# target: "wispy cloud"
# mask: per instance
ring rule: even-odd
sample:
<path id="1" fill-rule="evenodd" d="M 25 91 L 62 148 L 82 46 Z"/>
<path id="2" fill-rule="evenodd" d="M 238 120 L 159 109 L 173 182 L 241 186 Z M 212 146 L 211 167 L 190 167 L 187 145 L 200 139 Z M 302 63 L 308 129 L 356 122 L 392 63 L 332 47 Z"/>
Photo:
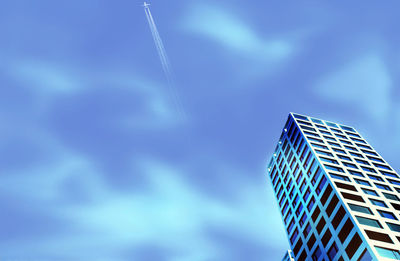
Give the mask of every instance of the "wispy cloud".
<path id="1" fill-rule="evenodd" d="M 257 185 L 243 179 L 233 181 L 238 184 L 235 199 L 227 200 L 206 194 L 184 177 L 184 169 L 150 158 L 134 162 L 134 166 L 140 166 L 140 171 L 148 179 L 143 187 L 134 187 L 129 191 L 118 190 L 106 182 L 100 170 L 83 157 L 75 158 L 77 156 L 59 160 L 59 166 L 54 165 L 29 179 L 28 186 L 18 187 L 20 179 L 11 177 L 7 180 L 8 188 L 7 193 L 32 202 L 30 208 L 47 208 L 49 214 L 60 220 L 69 228 L 69 232 L 60 232 L 52 236 L 44 236 L 39 240 L 25 245 L 22 250 L 27 252 L 40 248 L 39 256 L 53 256 L 57 254 L 64 257 L 77 258 L 118 257 L 133 247 L 135 253 L 141 253 L 149 245 L 160 249 L 164 249 L 165 253 L 159 253 L 169 260 L 196 260 L 223 259 L 232 255 L 232 249 L 228 249 L 211 233 L 213 228 L 230 234 L 235 227 L 234 233 L 239 234 L 243 241 L 250 245 L 258 244 L 264 246 L 266 254 L 269 248 L 279 248 L 287 245 L 281 224 L 271 224 L 270 220 L 279 220 L 277 211 L 270 213 L 268 204 L 274 195 L 266 193 L 264 183 Z M 86 194 L 85 200 L 65 201 L 67 193 Z M 35 197 L 31 197 L 33 187 L 45 190 Z M 70 186 L 71 182 L 76 186 Z"/>
<path id="2" fill-rule="evenodd" d="M 354 60 L 333 72 L 328 74 L 317 81 L 314 87 L 315 92 L 321 97 L 329 102 L 350 105 L 371 117 L 375 121 L 381 123 L 385 121 L 389 115 L 391 109 L 393 109 L 393 104 L 391 96 L 393 86 L 391 78 L 386 66 L 381 56 L 377 54 L 367 54 L 363 56 L 355 58 Z"/>
<path id="3" fill-rule="evenodd" d="M 197 34 L 215 42 L 227 49 L 239 55 L 245 56 L 253 59 L 272 63 L 282 61 L 288 58 L 294 51 L 294 47 L 293 43 L 283 37 L 275 36 L 264 37 L 241 19 L 230 12 L 229 9 L 224 9 L 217 6 L 200 4 L 194 6 L 186 13 L 181 26 L 190 33 Z"/>

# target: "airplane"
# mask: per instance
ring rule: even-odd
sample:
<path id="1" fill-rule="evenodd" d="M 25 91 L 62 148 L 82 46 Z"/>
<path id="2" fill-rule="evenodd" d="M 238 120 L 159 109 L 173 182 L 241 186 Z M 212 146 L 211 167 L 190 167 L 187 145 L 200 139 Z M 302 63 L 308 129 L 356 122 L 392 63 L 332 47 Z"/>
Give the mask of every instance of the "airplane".
<path id="1" fill-rule="evenodd" d="M 145 2 L 143 4 L 144 9 L 145 8 L 147 8 L 151 5 Z"/>

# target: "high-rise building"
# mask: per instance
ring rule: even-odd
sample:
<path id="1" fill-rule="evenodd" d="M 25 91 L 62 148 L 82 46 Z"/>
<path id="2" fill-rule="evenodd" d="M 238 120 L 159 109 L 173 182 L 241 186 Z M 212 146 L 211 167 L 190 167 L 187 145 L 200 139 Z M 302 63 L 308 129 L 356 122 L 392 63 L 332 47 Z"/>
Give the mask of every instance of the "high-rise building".
<path id="1" fill-rule="evenodd" d="M 387 261 L 400 260 L 400 177 L 392 168 L 366 141 L 354 128 L 302 115 L 290 113 L 268 167 L 268 172 L 281 213 L 294 259 L 298 261 L 309 260 L 354 260 L 361 261 L 378 260 Z"/>

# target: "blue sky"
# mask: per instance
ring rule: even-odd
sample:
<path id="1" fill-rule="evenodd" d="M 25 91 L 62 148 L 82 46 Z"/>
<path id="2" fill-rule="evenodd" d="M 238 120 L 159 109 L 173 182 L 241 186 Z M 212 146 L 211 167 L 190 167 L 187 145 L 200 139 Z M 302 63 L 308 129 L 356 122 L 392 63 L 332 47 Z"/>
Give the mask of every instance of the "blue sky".
<path id="1" fill-rule="evenodd" d="M 180 117 L 174 106 L 140 1 L 85 0 L 81 1 L 19 0 L 3 2 L 0 12 L 0 71 L 1 75 L 0 116 L 0 204 L 2 211 L 0 226 L 0 260 L 160 260 L 279 260 L 289 246 L 266 172 L 266 165 L 290 111 L 354 126 L 396 170 L 400 167 L 397 157 L 400 143 L 400 106 L 399 102 L 400 42 L 397 19 L 399 6 L 394 2 L 376 3 L 361 1 L 350 2 L 224 1 L 194 1 L 188 0 L 152 1 L 151 10 L 171 62 L 176 82 L 175 87 L 187 116 Z"/>

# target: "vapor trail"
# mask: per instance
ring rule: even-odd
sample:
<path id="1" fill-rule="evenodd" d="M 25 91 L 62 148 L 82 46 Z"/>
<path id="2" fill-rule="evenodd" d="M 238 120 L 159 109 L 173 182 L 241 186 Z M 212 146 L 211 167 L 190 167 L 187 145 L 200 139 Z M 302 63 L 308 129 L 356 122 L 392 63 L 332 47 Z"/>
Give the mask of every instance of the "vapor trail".
<path id="1" fill-rule="evenodd" d="M 173 74 L 167 54 L 160 36 L 153 18 L 150 11 L 149 6 L 145 1 L 144 3 L 144 9 L 149 26 L 153 37 L 154 41 L 162 66 L 164 72 L 168 83 L 170 95 L 180 116 L 184 118 L 186 116 L 183 107 L 176 90 L 175 85 Z"/>

